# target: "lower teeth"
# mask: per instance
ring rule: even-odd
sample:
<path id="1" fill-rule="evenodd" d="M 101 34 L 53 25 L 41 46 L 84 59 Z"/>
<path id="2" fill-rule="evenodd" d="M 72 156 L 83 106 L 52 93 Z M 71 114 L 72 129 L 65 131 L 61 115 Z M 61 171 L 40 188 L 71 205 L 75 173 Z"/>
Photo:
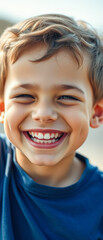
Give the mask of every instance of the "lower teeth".
<path id="1" fill-rule="evenodd" d="M 34 138 L 31 138 L 34 142 L 39 143 L 45 143 L 43 144 L 49 143 L 47 144 L 53 143 L 59 140 L 58 138 L 56 139 L 46 141 L 48 140 L 42 140 Z"/>

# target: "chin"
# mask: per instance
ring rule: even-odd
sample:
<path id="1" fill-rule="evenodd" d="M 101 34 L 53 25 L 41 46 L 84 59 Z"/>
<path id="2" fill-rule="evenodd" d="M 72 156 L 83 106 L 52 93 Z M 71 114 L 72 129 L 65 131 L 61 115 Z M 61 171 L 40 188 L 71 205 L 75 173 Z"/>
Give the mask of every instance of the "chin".
<path id="1" fill-rule="evenodd" d="M 59 161 L 53 158 L 53 160 L 51 157 L 47 157 L 46 155 L 46 157 L 42 157 L 42 158 L 38 156 L 39 157 L 35 157 L 35 159 L 31 161 L 32 160 L 30 160 L 32 164 L 40 166 L 55 166 L 58 162 Z"/>

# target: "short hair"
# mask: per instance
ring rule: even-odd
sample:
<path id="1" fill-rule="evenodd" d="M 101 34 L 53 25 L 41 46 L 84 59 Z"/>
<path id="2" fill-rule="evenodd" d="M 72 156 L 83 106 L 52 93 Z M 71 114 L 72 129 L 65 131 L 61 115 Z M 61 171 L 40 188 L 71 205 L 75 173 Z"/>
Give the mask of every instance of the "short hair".
<path id="1" fill-rule="evenodd" d="M 0 41 L 0 97 L 3 97 L 3 93 L 8 70 L 8 63 L 15 63 L 16 61 L 25 50 L 32 46 L 38 43 L 43 43 L 47 45 L 47 50 L 43 57 L 42 57 L 36 61 L 41 61 L 51 56 L 55 53 L 62 48 L 66 48 L 70 50 L 73 54 L 79 66 L 81 65 L 83 60 L 83 56 L 86 52 L 90 59 L 88 66 L 88 74 L 89 80 L 93 90 L 94 99 L 94 103 L 95 103 L 103 98 L 103 49 L 102 42 L 99 37 L 95 30 L 89 26 L 89 25 L 82 21 L 76 21 L 72 18 L 64 15 L 58 14 L 46 14 L 30 18 L 12 26 L 12 27 L 7 28 L 1 36 Z"/>

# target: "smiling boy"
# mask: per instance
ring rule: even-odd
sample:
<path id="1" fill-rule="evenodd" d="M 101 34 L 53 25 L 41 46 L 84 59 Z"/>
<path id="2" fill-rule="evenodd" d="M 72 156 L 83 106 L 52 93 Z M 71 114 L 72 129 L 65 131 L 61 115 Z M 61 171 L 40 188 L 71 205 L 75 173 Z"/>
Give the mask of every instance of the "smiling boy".
<path id="1" fill-rule="evenodd" d="M 100 126 L 103 122 L 103 48 L 99 38 L 93 31 L 77 23 L 71 18 L 61 15 L 55 15 L 51 14 L 32 18 L 7 29 L 1 37 L 0 46 L 1 55 L 0 60 L 1 70 L 0 68 L 1 116 L 1 122 L 4 122 L 4 127 L 6 136 L 1 135 L 0 142 L 1 160 L 0 158 L 0 204 L 1 208 L 0 215 L 0 236 L 2 240 L 35 239 L 40 240 L 47 239 L 52 240 L 56 239 L 83 240 L 91 239 L 96 240 L 103 240 L 103 173 L 89 163 L 88 159 L 76 153 L 77 149 L 82 145 L 88 136 L 89 126 L 96 128 Z"/>

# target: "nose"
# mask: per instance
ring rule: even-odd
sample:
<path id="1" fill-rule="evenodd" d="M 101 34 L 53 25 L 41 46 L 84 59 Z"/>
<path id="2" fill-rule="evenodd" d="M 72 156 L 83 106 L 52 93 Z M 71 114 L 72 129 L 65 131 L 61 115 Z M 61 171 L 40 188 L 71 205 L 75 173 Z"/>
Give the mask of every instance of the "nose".
<path id="1" fill-rule="evenodd" d="M 56 121 L 58 117 L 58 115 L 56 111 L 56 110 L 53 109 L 53 107 L 51 107 L 49 103 L 44 103 L 46 104 L 41 103 L 43 104 L 39 104 L 35 109 L 34 108 L 32 114 L 32 118 L 37 121 L 47 123 L 54 121 Z"/>

